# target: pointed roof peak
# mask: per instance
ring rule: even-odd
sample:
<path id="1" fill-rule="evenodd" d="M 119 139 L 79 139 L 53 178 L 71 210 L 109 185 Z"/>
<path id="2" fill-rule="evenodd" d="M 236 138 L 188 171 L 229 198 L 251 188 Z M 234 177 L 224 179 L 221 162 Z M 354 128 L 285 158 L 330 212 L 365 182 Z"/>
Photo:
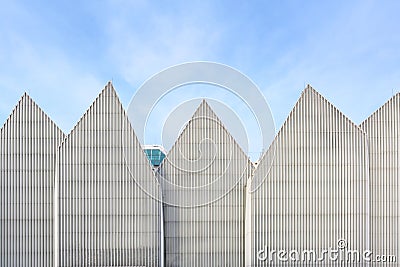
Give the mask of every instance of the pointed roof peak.
<path id="1" fill-rule="evenodd" d="M 7 118 L 3 125 L 0 125 L 2 130 L 18 109 L 29 108 L 33 108 L 37 110 L 45 116 L 60 132 L 64 134 L 60 128 L 58 126 L 50 117 L 33 99 L 29 94 L 25 91 L 18 101 L 17 103 L 12 110 L 10 115 Z"/>
<path id="2" fill-rule="evenodd" d="M 221 123 L 220 119 L 207 101 L 206 99 L 202 99 L 201 103 L 200 104 L 197 108 L 193 114 L 191 118 L 192 120 L 196 118 L 203 117 L 207 117 L 212 118 L 220 123 Z"/>
<path id="3" fill-rule="evenodd" d="M 35 102 L 26 91 L 25 91 L 21 97 L 20 96 L 20 100 L 25 100 L 23 99 L 31 100 L 29 101 Z"/>
<path id="4" fill-rule="evenodd" d="M 98 97 L 102 96 L 103 95 L 117 95 L 115 88 L 113 86 L 112 81 L 108 81 L 101 92 L 100 93 Z"/>
<path id="5" fill-rule="evenodd" d="M 207 106 L 211 108 L 210 105 L 205 98 L 203 98 L 199 106 L 199 108 L 202 106 Z"/>
<path id="6" fill-rule="evenodd" d="M 104 87 L 93 102 L 92 101 L 92 105 L 99 101 L 98 100 L 98 99 L 106 96 L 112 96 L 117 98 L 118 102 L 120 102 L 120 99 L 111 81 L 108 81 Z"/>
<path id="7" fill-rule="evenodd" d="M 196 110 L 194 114 L 194 115 L 200 111 L 203 110 L 209 110 L 213 113 L 215 113 L 208 102 L 207 101 L 206 99 L 202 99 L 201 103 L 200 104 Z"/>
<path id="8" fill-rule="evenodd" d="M 299 99 L 299 100 L 307 93 L 311 94 L 312 95 L 316 96 L 322 100 L 327 102 L 331 105 L 335 107 L 336 109 L 338 108 L 334 105 L 323 95 L 309 84 L 307 84 L 306 88 L 303 90 L 301 95 Z"/>
<path id="9" fill-rule="evenodd" d="M 385 102 L 386 105 L 386 103 L 391 101 L 396 98 L 399 98 L 400 96 L 400 91 L 395 93 Z"/>
<path id="10" fill-rule="evenodd" d="M 193 114 L 190 120 L 188 121 L 179 135 L 176 139 L 173 145 L 169 150 L 167 154 L 170 154 L 171 152 L 180 141 L 180 140 L 184 134 L 189 129 L 189 125 L 195 121 L 200 119 L 201 120 L 208 119 L 212 121 L 218 125 L 231 137 L 232 137 L 233 141 L 240 149 L 244 155 L 245 155 L 249 162 L 251 162 L 248 154 L 244 152 L 242 148 L 226 127 L 223 122 L 220 118 L 214 111 L 211 107 L 209 103 L 206 99 L 202 99 L 201 103 L 199 105 Z"/>
<path id="11" fill-rule="evenodd" d="M 395 101 L 400 98 L 400 91 L 393 95 L 383 104 L 371 114 L 360 123 L 360 127 L 372 118 L 378 113 L 380 112 L 388 106 L 394 101 Z"/>
<path id="12" fill-rule="evenodd" d="M 29 94 L 25 91 L 21 97 L 20 98 L 13 110 L 13 111 L 20 106 L 27 105 L 25 104 L 30 104 L 36 106 L 41 112 L 45 113 L 36 102 Z"/>
<path id="13" fill-rule="evenodd" d="M 81 123 L 82 120 L 93 110 L 94 106 L 101 105 L 102 105 L 101 102 L 106 102 L 110 103 L 114 101 L 115 101 L 115 103 L 124 115 L 125 115 L 125 111 L 123 107 L 119 97 L 111 81 L 108 81 L 107 83 L 92 103 L 89 107 L 74 126 L 68 135 L 68 136 L 72 134 Z"/>
<path id="14" fill-rule="evenodd" d="M 15 107 L 16 109 L 18 106 L 27 105 L 31 105 L 35 106 L 39 109 L 44 113 L 45 113 L 42 109 L 32 97 L 25 91 L 23 95 L 20 98 L 20 99 Z"/>
<path id="15" fill-rule="evenodd" d="M 307 84 L 307 86 L 303 89 L 302 94 L 302 95 L 308 93 L 317 94 L 315 95 L 319 95 L 323 96 L 320 93 L 309 84 Z"/>
<path id="16" fill-rule="evenodd" d="M 326 105 L 330 106 L 348 122 L 363 132 L 364 132 L 361 128 L 348 117 L 338 108 L 333 104 L 325 97 L 315 89 L 309 84 L 308 83 L 306 87 L 302 92 L 302 93 L 300 97 L 293 108 L 288 117 L 285 121 L 283 125 L 285 125 L 286 122 L 292 114 L 299 104 L 305 101 L 308 101 L 314 98 L 319 102 L 321 103 L 325 103 Z M 312 100 L 311 104 L 312 102 L 313 104 L 311 105 L 315 105 Z"/>

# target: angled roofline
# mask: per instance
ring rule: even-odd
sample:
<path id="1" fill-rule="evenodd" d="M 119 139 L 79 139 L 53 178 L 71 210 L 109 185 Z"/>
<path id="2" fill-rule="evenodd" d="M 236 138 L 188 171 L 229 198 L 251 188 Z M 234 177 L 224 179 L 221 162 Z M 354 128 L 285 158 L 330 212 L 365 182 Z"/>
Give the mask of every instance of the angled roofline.
<path id="1" fill-rule="evenodd" d="M 107 83 L 101 91 L 86 110 L 84 113 L 77 122 L 72 129 L 66 136 L 65 134 L 63 139 L 58 146 L 58 149 L 60 149 L 75 131 L 78 126 L 85 117 L 88 116 L 89 111 L 90 111 L 97 102 L 100 97 L 104 92 L 106 90 L 109 88 L 115 95 L 117 100 L 120 105 L 122 114 L 121 115 L 125 117 L 127 121 L 128 125 L 128 127 L 124 130 L 131 130 L 139 146 L 139 148 L 142 153 L 144 157 L 148 162 L 148 166 L 155 178 L 157 183 L 159 184 L 159 182 L 150 162 L 147 157 L 145 153 L 142 145 L 138 139 L 129 119 L 128 115 L 120 100 L 120 99 L 112 83 L 112 81 L 108 81 Z"/>
<path id="2" fill-rule="evenodd" d="M 33 103 L 36 108 L 48 118 L 51 123 L 55 126 L 58 131 L 62 133 L 63 137 L 63 140 L 66 135 L 61 129 L 49 115 L 39 106 L 33 98 L 29 96 L 29 94 L 25 91 L 14 106 L 14 107 L 11 112 L 8 116 L 5 121 L 2 125 L 0 129 L 0 133 L 2 132 L 5 126 L 6 126 L 10 119 L 17 109 L 21 104 L 21 103 L 25 98 L 32 103 Z"/>
<path id="3" fill-rule="evenodd" d="M 346 115 L 336 106 L 324 96 L 319 92 L 313 88 L 310 84 L 307 84 L 307 87 L 303 90 L 302 95 L 307 91 L 305 90 L 310 90 L 315 94 L 316 94 L 324 100 L 326 100 L 328 104 L 330 104 L 344 119 L 359 130 L 365 135 L 366 135 L 365 131 L 357 124 Z"/>
<path id="4" fill-rule="evenodd" d="M 69 137 L 76 129 L 82 120 L 87 116 L 89 112 L 92 108 L 99 98 L 108 87 L 111 86 L 112 89 L 115 93 L 117 95 L 118 101 L 120 101 L 118 95 L 115 90 L 112 84 L 112 81 L 108 81 L 104 87 L 96 97 L 91 103 L 89 106 L 81 116 L 70 131 L 69 132 L 69 133 L 65 135 L 65 137 L 59 145 L 60 148 L 66 141 Z M 124 109 L 123 108 L 125 114 L 126 113 Z"/>
<path id="5" fill-rule="evenodd" d="M 366 118 L 360 123 L 360 127 L 368 121 L 379 112 L 395 99 L 395 98 L 400 97 L 400 92 L 398 92 L 391 97 L 373 112 Z"/>
<path id="6" fill-rule="evenodd" d="M 302 91 L 300 95 L 300 96 L 296 102 L 280 128 L 277 132 L 273 140 L 268 148 L 262 155 L 254 164 L 258 166 L 259 164 L 265 157 L 272 147 L 275 142 L 276 142 L 277 138 L 281 133 L 296 109 L 302 99 L 306 93 L 307 92 L 309 91 L 324 100 L 328 103 L 328 105 L 332 106 L 335 111 L 339 113 L 339 115 L 343 117 L 347 122 L 358 130 L 365 136 L 367 136 L 367 133 L 358 125 L 354 122 L 348 117 L 338 108 L 333 104 L 325 97 L 311 86 L 312 85 L 308 84 L 307 85 Z"/>
<path id="7" fill-rule="evenodd" d="M 183 129 L 175 140 L 174 144 L 172 146 L 168 151 L 164 160 L 161 162 L 160 167 L 162 166 L 165 160 L 168 156 L 172 150 L 177 144 L 179 140 L 187 129 L 195 117 L 194 117 L 200 108 L 204 105 L 206 105 L 211 111 L 214 114 L 223 130 L 227 132 L 232 139 L 234 143 L 235 144 L 239 147 L 240 151 L 244 154 L 247 160 L 250 164 L 252 168 L 254 168 L 254 164 L 250 159 L 249 155 L 245 152 L 233 136 L 223 123 L 222 121 L 216 113 L 211 107 L 206 100 L 206 99 L 203 98 L 201 102 L 196 109 L 190 119 L 186 124 L 184 128 Z"/>
<path id="8" fill-rule="evenodd" d="M 158 186 L 160 185 L 156 171 L 152 167 L 152 165 L 149 160 L 143 148 L 142 144 L 141 144 L 129 119 L 127 112 L 123 106 L 119 96 L 112 83 L 112 81 L 108 81 L 107 83 L 101 91 L 86 110 L 74 126 L 68 135 L 65 135 L 65 137 L 59 145 L 58 148 L 60 149 L 65 143 L 76 129 L 83 119 L 87 116 L 89 112 L 98 101 L 98 100 L 106 89 L 111 88 L 111 92 L 115 94 L 116 99 L 121 107 L 121 114 L 126 120 L 128 124 L 124 131 L 132 131 L 133 137 L 137 142 L 139 149 L 143 155 L 144 158 L 147 162 L 147 166 L 149 169 Z M 149 194 L 143 189 L 141 185 L 137 184 L 140 189 L 147 195 L 153 199 L 158 200 Z M 132 178 L 132 173 L 128 167 L 129 177 Z M 126 164 L 126 158 L 125 161 Z"/>

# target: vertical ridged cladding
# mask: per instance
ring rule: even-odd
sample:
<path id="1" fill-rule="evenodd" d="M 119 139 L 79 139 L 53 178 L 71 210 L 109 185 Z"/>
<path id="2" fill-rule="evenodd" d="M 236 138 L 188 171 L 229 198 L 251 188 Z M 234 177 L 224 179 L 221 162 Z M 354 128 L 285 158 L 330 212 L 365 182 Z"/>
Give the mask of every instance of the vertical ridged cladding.
<path id="1" fill-rule="evenodd" d="M 160 179 L 164 196 L 165 238 L 165 266 L 244 266 L 244 250 L 245 187 L 247 179 L 251 176 L 252 165 L 249 159 L 225 128 L 207 103 L 203 101 L 160 166 Z"/>
<path id="2" fill-rule="evenodd" d="M 362 251 L 369 248 L 369 190 L 367 141 L 365 133 L 312 88 L 308 85 L 270 147 L 257 166 L 252 183 L 248 188 L 256 191 L 248 195 L 251 200 L 250 206 L 249 231 L 250 240 L 246 249 L 246 266 L 256 266 L 319 265 L 323 266 L 347 264 L 339 261 L 329 261 L 327 255 L 324 262 L 282 262 L 273 256 L 274 262 L 257 260 L 257 253 L 264 249 L 263 258 L 269 251 L 282 249 L 288 251 L 295 249 L 300 253 L 305 250 L 314 250 L 319 258 L 323 250 L 331 248 L 336 250 L 338 239 L 346 239 L 349 249 Z"/>
<path id="3" fill-rule="evenodd" d="M 159 197 L 159 185 L 148 161 L 136 137 L 124 110 L 111 83 L 108 83 L 104 89 L 62 144 L 59 150 L 58 159 L 59 163 L 58 167 L 56 188 L 58 203 L 58 219 L 57 226 L 58 238 L 55 259 L 59 266 L 160 266 L 161 222 L 161 203 L 154 199 Z"/>
<path id="4" fill-rule="evenodd" d="M 25 93 L 1 130 L 0 137 L 0 179 L 1 185 L 0 194 L 0 266 L 53 266 L 53 192 L 56 151 L 64 136 L 62 132 L 28 95 Z"/>
<path id="5" fill-rule="evenodd" d="M 399 174 L 400 162 L 400 144 L 399 140 L 400 136 L 400 94 L 398 93 L 362 123 L 361 127 L 367 133 L 369 142 L 370 193 L 371 209 L 371 250 L 374 254 L 381 255 L 393 255 L 400 259 L 400 182 Z M 389 263 L 382 263 L 382 265 L 389 265 Z M 395 265 L 400 263 L 391 263 Z"/>

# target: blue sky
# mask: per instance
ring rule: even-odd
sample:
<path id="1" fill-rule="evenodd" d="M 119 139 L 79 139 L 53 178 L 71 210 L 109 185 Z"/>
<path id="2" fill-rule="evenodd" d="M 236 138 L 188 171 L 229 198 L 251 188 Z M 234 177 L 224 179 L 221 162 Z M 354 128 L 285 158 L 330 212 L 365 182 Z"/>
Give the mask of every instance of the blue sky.
<path id="1" fill-rule="evenodd" d="M 310 84 L 358 124 L 400 89 L 400 1 L 286 1 L 50 1 L 3 1 L 0 16 L 0 122 L 4 122 L 25 90 L 65 132 L 69 132 L 108 81 L 112 80 L 124 106 L 127 107 L 135 91 L 148 78 L 166 67 L 188 61 L 215 61 L 234 67 L 250 77 L 259 87 L 264 94 L 273 112 L 277 127 L 281 126 L 306 84 Z"/>

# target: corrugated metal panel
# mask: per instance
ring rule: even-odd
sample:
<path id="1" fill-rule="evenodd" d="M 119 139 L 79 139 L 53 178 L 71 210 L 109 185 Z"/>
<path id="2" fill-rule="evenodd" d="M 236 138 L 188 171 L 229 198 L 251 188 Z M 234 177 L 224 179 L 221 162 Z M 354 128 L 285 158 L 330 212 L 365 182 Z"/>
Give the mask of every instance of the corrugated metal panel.
<path id="1" fill-rule="evenodd" d="M 166 266 L 244 266 L 244 244 L 245 184 L 252 171 L 252 165 L 248 158 L 225 128 L 206 102 L 203 101 L 163 162 L 160 168 L 160 179 L 163 188 L 165 225 L 165 244 Z"/>
<path id="2" fill-rule="evenodd" d="M 346 239 L 349 248 L 362 251 L 369 248 L 369 235 L 368 154 L 365 133 L 312 88 L 308 86 L 305 90 L 276 137 L 271 147 L 264 156 L 257 168 L 251 185 L 248 189 L 253 190 L 257 185 L 262 184 L 255 192 L 248 196 L 252 199 L 248 206 L 251 210 L 248 219 L 250 240 L 246 250 L 246 266 L 269 266 L 294 265 L 298 266 L 315 265 L 339 265 L 344 263 L 327 261 L 321 263 L 297 262 L 261 261 L 257 259 L 257 252 L 264 250 L 270 251 L 282 249 L 288 251 L 295 249 L 301 252 L 305 250 L 314 250 L 319 256 L 324 249 L 337 248 L 338 239 Z"/>
<path id="3" fill-rule="evenodd" d="M 361 124 L 361 126 L 367 134 L 369 138 L 369 150 L 370 186 L 371 210 L 371 249 L 375 254 L 382 255 L 396 255 L 398 262 L 400 259 L 400 180 L 399 176 L 400 160 L 399 148 L 400 148 L 399 136 L 400 128 L 400 96 L 399 92 Z M 389 263 L 383 263 L 382 266 L 387 266 Z M 397 266 L 399 263 L 392 263 Z"/>
<path id="4" fill-rule="evenodd" d="M 160 256 L 161 232 L 161 204 L 151 197 L 158 198 L 160 189 L 150 165 L 130 125 L 129 121 L 112 85 L 108 83 L 102 92 L 62 144 L 58 155 L 59 165 L 56 191 L 58 200 L 58 239 L 55 260 L 61 266 L 159 266 L 161 260 Z"/>
<path id="5" fill-rule="evenodd" d="M 263 266 L 269 263 L 256 260 L 257 252 L 263 249 L 314 250 L 318 253 L 325 249 L 336 248 L 338 239 L 345 239 L 350 249 L 364 250 L 369 249 L 376 255 L 400 255 L 399 138 L 400 95 L 396 95 L 358 127 L 309 86 L 305 90 L 271 146 L 258 165 L 246 195 L 246 180 L 251 176 L 252 166 L 248 158 L 224 127 L 206 102 L 202 103 L 159 169 L 163 190 L 165 221 L 164 227 L 160 199 L 160 188 L 149 163 L 138 142 L 115 92 L 110 82 L 62 144 L 57 154 L 56 149 L 65 136 L 58 128 L 25 93 L 0 132 L 0 266 L 53 266 L 53 245 L 55 245 L 55 266 L 117 265 L 128 266 L 162 266 L 162 226 L 165 231 L 166 266 Z M 273 263 L 272 267 L 291 263 Z M 54 174 L 58 183 L 53 183 Z"/>
<path id="6" fill-rule="evenodd" d="M 56 150 L 64 136 L 62 132 L 28 95 L 25 93 L 1 130 L 0 137 L 0 194 L 0 266 L 53 266 L 53 185 Z"/>

